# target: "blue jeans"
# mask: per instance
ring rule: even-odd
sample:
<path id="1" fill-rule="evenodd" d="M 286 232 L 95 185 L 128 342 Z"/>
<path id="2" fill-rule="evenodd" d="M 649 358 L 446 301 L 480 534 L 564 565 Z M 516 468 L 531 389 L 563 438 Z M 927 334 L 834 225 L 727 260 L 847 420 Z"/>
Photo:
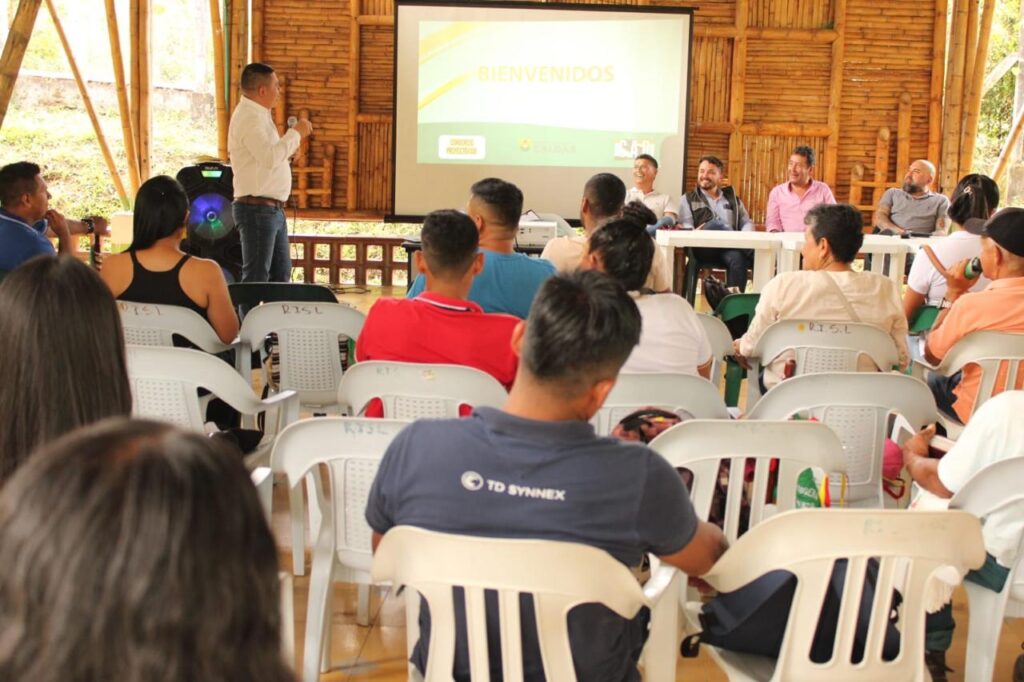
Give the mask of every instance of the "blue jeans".
<path id="1" fill-rule="evenodd" d="M 753 250 L 746 249 L 695 248 L 694 252 L 701 265 L 708 264 L 726 268 L 726 287 L 737 287 L 742 293 L 746 287 L 748 269 L 753 266 L 754 256 Z M 716 218 L 707 222 L 702 229 L 710 231 L 732 231 L 731 227 Z"/>
<path id="2" fill-rule="evenodd" d="M 242 282 L 291 282 L 291 262 L 285 214 L 283 209 L 270 206 L 236 203 L 232 203 L 232 214 L 240 235 L 243 261 Z"/>

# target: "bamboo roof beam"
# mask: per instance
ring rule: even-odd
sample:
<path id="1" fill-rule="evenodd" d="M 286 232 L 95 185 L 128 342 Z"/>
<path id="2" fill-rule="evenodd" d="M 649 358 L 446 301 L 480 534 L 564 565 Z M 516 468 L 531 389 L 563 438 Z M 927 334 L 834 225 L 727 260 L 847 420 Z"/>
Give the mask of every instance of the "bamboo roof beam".
<path id="1" fill-rule="evenodd" d="M 20 0 L 4 46 L 3 52 L 0 56 L 0 127 L 5 117 L 21 65 L 41 4 L 41 0 Z"/>
<path id="2" fill-rule="evenodd" d="M 114 76 L 121 122 L 123 142 L 126 156 L 131 194 L 134 198 L 141 183 L 140 176 L 139 159 L 135 146 L 135 133 L 133 129 L 119 30 L 115 4 L 115 0 L 105 0 L 107 17 L 107 22 Z"/>
<path id="3" fill-rule="evenodd" d="M 991 174 L 991 176 L 998 184 L 1005 172 L 1013 155 L 1013 151 L 1021 137 L 1021 134 L 1024 129 L 1024 109 L 1022 109 L 1015 118 L 1012 125 L 1010 134 L 1000 153 L 1000 154 Z"/>
<path id="4" fill-rule="evenodd" d="M 943 112 L 943 92 L 945 77 L 947 13 L 948 7 L 948 0 L 936 0 L 933 23 L 934 29 L 933 33 L 931 79 L 929 91 L 928 159 L 937 164 L 942 164 L 940 159 L 942 136 Z"/>
<path id="5" fill-rule="evenodd" d="M 50 14 L 59 39 L 64 50 L 75 81 L 83 100 L 85 108 L 94 129 L 98 142 L 116 191 L 124 207 L 129 207 L 129 200 L 119 173 L 107 143 L 97 115 L 94 108 L 85 83 L 80 72 L 52 0 L 46 0 L 47 7 Z"/>
<path id="6" fill-rule="evenodd" d="M 959 156 L 960 160 L 959 177 L 971 172 L 980 117 L 980 110 L 983 94 L 984 78 L 996 0 L 983 0 L 981 21 L 979 27 L 973 71 L 968 74 L 969 78 L 966 84 L 964 100 L 965 113 L 964 128 Z"/>

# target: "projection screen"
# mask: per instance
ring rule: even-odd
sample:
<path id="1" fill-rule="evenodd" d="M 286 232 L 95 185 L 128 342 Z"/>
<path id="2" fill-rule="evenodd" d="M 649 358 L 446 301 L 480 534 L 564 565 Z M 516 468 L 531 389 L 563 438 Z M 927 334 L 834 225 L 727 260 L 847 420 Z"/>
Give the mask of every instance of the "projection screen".
<path id="1" fill-rule="evenodd" d="M 659 162 L 658 190 L 678 197 L 682 187 L 686 153 L 692 10 L 683 8 L 497 3 L 456 5 L 398 0 L 396 7 L 392 220 L 416 219 L 437 208 L 463 208 L 472 183 L 485 177 L 499 177 L 515 183 L 524 191 L 524 209 L 556 213 L 568 219 L 577 219 L 583 185 L 592 174 L 605 171 L 617 174 L 631 187 L 633 158 L 640 153 L 652 154 Z"/>

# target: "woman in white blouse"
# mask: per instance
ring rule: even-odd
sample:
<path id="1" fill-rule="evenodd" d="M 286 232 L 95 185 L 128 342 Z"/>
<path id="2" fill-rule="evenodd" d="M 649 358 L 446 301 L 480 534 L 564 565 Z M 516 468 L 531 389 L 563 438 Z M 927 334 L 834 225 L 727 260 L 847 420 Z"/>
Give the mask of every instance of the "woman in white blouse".
<path id="1" fill-rule="evenodd" d="M 863 219 L 861 213 L 849 204 L 821 205 L 810 210 L 805 219 L 807 226 L 803 248 L 803 271 L 780 273 L 763 288 L 752 322 L 746 334 L 734 342 L 734 348 L 740 361 L 751 354 L 764 331 L 775 322 L 788 319 L 800 319 L 865 323 L 877 327 L 890 335 L 897 349 L 901 368 L 909 362 L 906 342 L 907 322 L 901 304 L 899 286 L 892 280 L 877 273 L 853 271 L 851 265 L 863 243 Z M 768 389 L 782 378 L 784 365 L 792 356 L 791 352 L 770 360 L 764 375 L 764 384 Z M 866 370 L 874 366 L 865 356 Z"/>

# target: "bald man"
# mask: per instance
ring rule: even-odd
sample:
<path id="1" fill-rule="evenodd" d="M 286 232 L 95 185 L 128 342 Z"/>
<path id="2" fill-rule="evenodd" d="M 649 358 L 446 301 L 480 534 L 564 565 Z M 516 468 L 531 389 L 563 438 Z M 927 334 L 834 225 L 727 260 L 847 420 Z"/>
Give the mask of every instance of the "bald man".
<path id="1" fill-rule="evenodd" d="M 949 201 L 946 196 L 930 191 L 935 174 L 935 165 L 924 159 L 912 162 L 905 176 L 902 188 L 890 188 L 883 195 L 873 217 L 875 231 L 884 234 L 893 234 L 900 235 L 907 232 L 919 235 L 943 234 L 946 230 Z"/>

